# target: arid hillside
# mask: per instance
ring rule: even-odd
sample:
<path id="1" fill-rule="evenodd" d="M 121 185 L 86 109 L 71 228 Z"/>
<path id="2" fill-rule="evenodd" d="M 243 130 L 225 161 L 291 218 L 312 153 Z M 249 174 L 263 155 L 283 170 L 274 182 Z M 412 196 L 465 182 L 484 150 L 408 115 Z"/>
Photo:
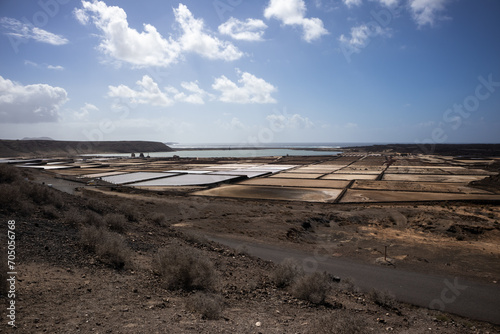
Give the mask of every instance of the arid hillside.
<path id="1" fill-rule="evenodd" d="M 141 141 L 98 141 L 94 142 L 76 141 L 29 140 L 0 140 L 0 157 L 18 157 L 27 156 L 31 157 L 38 156 L 72 156 L 82 154 L 105 153 L 141 153 L 174 151 L 169 147 L 161 142 Z"/>

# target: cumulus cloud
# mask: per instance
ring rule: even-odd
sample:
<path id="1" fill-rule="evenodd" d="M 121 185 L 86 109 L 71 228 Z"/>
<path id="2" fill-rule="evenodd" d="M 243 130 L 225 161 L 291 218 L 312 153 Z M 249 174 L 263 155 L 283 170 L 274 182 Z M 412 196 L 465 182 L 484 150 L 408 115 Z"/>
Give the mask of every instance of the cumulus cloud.
<path id="1" fill-rule="evenodd" d="M 363 48 L 367 46 L 371 38 L 378 36 L 390 36 L 390 31 L 388 28 L 384 28 L 378 25 L 373 25 L 369 26 L 365 24 L 359 26 L 351 28 L 350 38 L 342 34 L 338 40 L 343 44 L 349 47 L 355 51 L 358 51 Z"/>
<path id="2" fill-rule="evenodd" d="M 170 86 L 163 89 L 163 90 L 159 88 L 157 83 L 149 76 L 145 75 L 142 79 L 136 82 L 137 86 L 136 90 L 125 85 L 113 86 L 109 86 L 108 97 L 123 98 L 134 104 L 147 104 L 155 106 L 168 107 L 173 105 L 177 102 L 183 102 L 195 104 L 205 104 L 205 98 L 213 99 L 213 95 L 206 92 L 198 86 L 198 82 L 182 82 L 181 87 L 187 92 L 183 92 L 176 88 Z"/>
<path id="3" fill-rule="evenodd" d="M 258 103 L 262 104 L 267 103 L 276 103 L 276 100 L 270 95 L 277 90 L 274 86 L 268 83 L 264 80 L 253 75 L 247 72 L 241 72 L 241 77 L 238 81 L 239 85 L 226 77 L 224 75 L 216 79 L 212 86 L 212 88 L 222 93 L 218 99 L 223 102 L 244 104 L 249 103 Z"/>
<path id="4" fill-rule="evenodd" d="M 113 86 L 109 86 L 108 97 L 123 98 L 135 104 L 150 104 L 154 106 L 162 106 L 164 107 L 173 105 L 174 101 L 166 94 L 168 93 L 161 90 L 153 79 L 147 75 L 144 75 L 142 79 L 136 82 L 139 89 L 135 90 L 125 85 Z"/>
<path id="5" fill-rule="evenodd" d="M 242 57 L 243 53 L 237 49 L 234 45 L 226 41 L 222 41 L 215 37 L 205 32 L 204 23 L 202 19 L 196 19 L 185 5 L 179 4 L 178 8 L 174 10 L 175 17 L 176 21 L 180 26 L 183 31 L 183 33 L 179 40 L 182 50 L 188 52 L 194 52 L 210 59 L 220 59 L 230 61 L 238 59 Z"/>
<path id="6" fill-rule="evenodd" d="M 197 81 L 193 82 L 182 82 L 181 87 L 189 93 L 182 92 L 175 88 L 170 86 L 165 89 L 169 92 L 174 94 L 174 100 L 176 101 L 189 103 L 196 104 L 205 104 L 205 97 L 211 100 L 214 99 L 214 96 L 200 88 Z"/>
<path id="7" fill-rule="evenodd" d="M 69 42 L 67 39 L 60 35 L 55 34 L 29 24 L 20 21 L 15 19 L 6 17 L 0 18 L 0 23 L 5 30 L 6 30 L 5 34 L 11 37 L 19 39 L 21 41 L 34 40 L 38 42 L 54 45 L 63 45 Z"/>
<path id="8" fill-rule="evenodd" d="M 74 117 L 79 120 L 85 119 L 92 111 L 99 111 L 99 110 L 95 105 L 88 103 L 84 103 L 86 104 L 82 107 L 80 109 L 78 112 L 74 112 Z"/>
<path id="9" fill-rule="evenodd" d="M 312 128 L 315 124 L 307 118 L 302 116 L 298 114 L 288 115 L 290 114 L 271 114 L 266 117 L 266 120 L 272 124 L 273 128 L 280 129 L 290 129 L 294 130 L 297 129 Z"/>
<path id="10" fill-rule="evenodd" d="M 254 19 L 248 19 L 245 21 L 241 21 L 232 17 L 229 20 L 222 24 L 218 28 L 219 32 L 222 34 L 228 35 L 234 39 L 238 40 L 255 41 L 262 41 L 264 32 L 267 26 L 262 20 Z"/>
<path id="11" fill-rule="evenodd" d="M 122 8 L 115 6 L 107 6 L 103 1 L 82 1 L 82 8 L 73 10 L 77 20 L 83 24 L 93 23 L 102 33 L 99 49 L 109 56 L 119 61 L 126 62 L 138 67 L 155 66 L 164 67 L 176 62 L 186 53 L 196 53 L 208 59 L 220 59 L 228 61 L 238 59 L 244 55 L 232 44 L 226 41 L 222 41 L 207 32 L 202 19 L 196 19 L 185 5 L 179 4 L 178 8 L 173 10 L 176 22 L 180 27 L 182 34 L 177 38 L 162 36 L 155 27 L 149 24 L 144 24 L 143 31 L 139 32 L 129 26 L 126 13 Z"/>
<path id="12" fill-rule="evenodd" d="M 328 31 L 324 28 L 323 23 L 319 18 L 305 18 L 306 11 L 306 7 L 303 0 L 270 0 L 270 1 L 264 12 L 266 19 L 274 18 L 280 21 L 285 25 L 297 26 L 301 26 L 303 30 L 303 39 L 308 42 L 318 39 L 323 35 L 328 34 Z"/>
<path id="13" fill-rule="evenodd" d="M 411 11 L 413 18 L 419 27 L 422 27 L 428 24 L 428 25 L 432 26 L 438 18 L 438 12 L 444 11 L 445 3 L 449 0 L 409 0 L 410 11 Z"/>
<path id="14" fill-rule="evenodd" d="M 45 84 L 23 85 L 4 78 L 0 75 L 0 121 L 7 123 L 26 123 L 53 122 L 57 121 L 59 117 L 58 112 L 59 108 L 68 100 L 67 93 L 63 88 L 55 87 Z"/>

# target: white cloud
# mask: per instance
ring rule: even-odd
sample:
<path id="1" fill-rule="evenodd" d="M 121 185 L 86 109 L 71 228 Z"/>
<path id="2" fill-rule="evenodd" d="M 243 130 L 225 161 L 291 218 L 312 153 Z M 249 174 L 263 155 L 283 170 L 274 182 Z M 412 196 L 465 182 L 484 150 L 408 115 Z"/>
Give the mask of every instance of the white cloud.
<path id="1" fill-rule="evenodd" d="M 57 70 L 59 71 L 64 70 L 64 67 L 59 65 L 49 65 L 43 64 L 45 65 L 40 65 L 37 63 L 29 60 L 25 60 L 23 64 L 28 65 L 37 68 L 45 68 L 51 70 Z"/>
<path id="2" fill-rule="evenodd" d="M 23 23 L 21 21 L 11 18 L 5 17 L 0 18 L 0 23 L 7 32 L 5 34 L 12 37 L 23 41 L 31 39 L 41 43 L 45 43 L 53 45 L 63 45 L 68 43 L 69 41 L 61 35 L 57 35 L 42 29 L 29 24 Z"/>
<path id="3" fill-rule="evenodd" d="M 372 1 L 380 3 L 380 4 L 388 7 L 392 7 L 396 6 L 399 2 L 399 0 L 370 0 Z M 348 7 L 359 6 L 362 4 L 362 0 L 343 0 L 344 4 Z"/>
<path id="4" fill-rule="evenodd" d="M 211 100 L 215 99 L 213 95 L 208 93 L 199 87 L 197 81 L 193 82 L 182 82 L 180 86 L 190 93 L 181 92 L 177 89 L 173 87 L 167 87 L 166 90 L 174 95 L 174 100 L 176 101 L 189 103 L 196 104 L 205 104 L 205 97 Z"/>
<path id="5" fill-rule="evenodd" d="M 238 119 L 238 118 L 234 117 L 230 120 L 232 121 L 225 122 L 227 121 L 218 120 L 214 123 L 223 129 L 226 130 L 240 130 L 245 128 L 244 124 Z"/>
<path id="6" fill-rule="evenodd" d="M 99 110 L 95 105 L 88 103 L 84 103 L 86 104 L 82 107 L 81 107 L 79 112 L 74 112 L 74 117 L 79 120 L 85 119 L 89 114 L 90 112 L 95 111 L 99 111 Z"/>
<path id="7" fill-rule="evenodd" d="M 268 83 L 264 80 L 253 75 L 247 72 L 242 72 L 239 80 L 240 86 L 235 83 L 224 76 L 215 79 L 212 88 L 221 92 L 219 99 L 220 101 L 230 103 L 239 103 L 243 104 L 250 103 L 276 103 L 276 100 L 270 95 L 277 90 L 274 86 Z"/>
<path id="8" fill-rule="evenodd" d="M 33 66 L 34 67 L 38 67 L 38 64 L 32 61 L 26 60 L 24 62 L 25 65 Z"/>
<path id="9" fill-rule="evenodd" d="M 362 4 L 362 0 L 343 0 L 344 4 L 349 7 L 356 6 L 360 6 Z"/>
<path id="10" fill-rule="evenodd" d="M 139 32 L 129 26 L 126 13 L 122 8 L 115 6 L 107 6 L 104 2 L 98 1 L 90 2 L 82 0 L 82 8 L 73 10 L 75 17 L 82 24 L 94 23 L 97 28 L 103 32 L 99 49 L 109 56 L 119 61 L 126 62 L 138 67 L 155 66 L 167 66 L 178 61 L 187 52 L 197 53 L 208 59 L 220 59 L 229 61 L 241 58 L 244 54 L 232 44 L 218 39 L 205 31 L 203 20 L 194 18 L 192 14 L 185 5 L 179 4 L 177 9 L 173 9 L 176 23 L 180 26 L 182 33 L 177 39 L 162 36 L 151 24 L 144 24 L 144 30 Z"/>
<path id="11" fill-rule="evenodd" d="M 272 128 L 279 129 L 277 130 L 290 129 L 294 130 L 299 129 L 304 129 L 304 128 L 308 129 L 313 127 L 314 123 L 307 118 L 302 116 L 298 114 L 288 115 L 290 114 L 271 114 L 266 117 L 266 120 L 272 124 Z"/>
<path id="12" fill-rule="evenodd" d="M 254 19 L 248 19 L 244 22 L 232 17 L 229 20 L 222 24 L 218 28 L 219 32 L 222 34 L 228 35 L 237 40 L 256 41 L 262 41 L 264 32 L 267 26 L 262 20 Z"/>
<path id="13" fill-rule="evenodd" d="M 82 23 L 93 22 L 103 33 L 99 47 L 101 51 L 115 59 L 126 62 L 136 66 L 166 66 L 178 60 L 180 53 L 180 47 L 177 42 L 170 39 L 163 38 L 152 25 L 144 24 L 144 31 L 139 33 L 138 31 L 129 27 L 127 19 L 127 15 L 122 8 L 115 6 L 107 6 L 104 2 L 98 1 L 92 2 L 82 1 L 83 9 L 75 9 L 74 13 L 77 19 Z"/>
<path id="14" fill-rule="evenodd" d="M 142 79 L 136 82 L 140 89 L 135 90 L 125 85 L 113 86 L 109 86 L 108 96 L 112 97 L 128 99 L 132 104 L 150 104 L 154 106 L 161 106 L 165 107 L 173 105 L 174 101 L 167 95 L 167 93 L 161 90 L 151 77 L 144 75 Z"/>
<path id="15" fill-rule="evenodd" d="M 303 39 L 308 42 L 312 42 L 314 40 L 319 38 L 323 35 L 328 34 L 328 31 L 324 28 L 323 23 L 319 18 L 305 18 L 306 8 L 304 0 L 270 0 L 270 1 L 264 12 L 264 15 L 267 19 L 274 18 L 281 21 L 285 25 L 297 25 L 302 27 L 303 31 Z"/>
<path id="16" fill-rule="evenodd" d="M 339 39 L 340 42 L 347 45 L 355 51 L 358 51 L 363 48 L 367 46 L 371 38 L 378 36 L 390 36 L 390 29 L 382 27 L 378 25 L 373 25 L 369 26 L 365 24 L 359 26 L 351 28 L 350 38 L 342 34 Z"/>
<path id="17" fill-rule="evenodd" d="M 432 26 L 438 18 L 437 13 L 444 10 L 444 5 L 449 0 L 409 0 L 410 10 L 414 19 L 419 27 L 425 26 L 427 24 Z"/>
<path id="18" fill-rule="evenodd" d="M 170 86 L 161 90 L 153 79 L 146 74 L 141 80 L 136 83 L 138 87 L 137 89 L 133 89 L 125 85 L 113 86 L 109 86 L 108 97 L 123 98 L 134 104 L 147 104 L 155 106 L 168 107 L 173 105 L 177 102 L 183 102 L 195 104 L 205 104 L 205 98 L 214 99 L 213 95 L 206 92 L 198 86 L 198 82 L 182 82 L 181 87 L 187 92 L 182 92 L 177 88 Z"/>
<path id="19" fill-rule="evenodd" d="M 4 78 L 0 76 L 0 121 L 7 123 L 26 123 L 53 122 L 57 121 L 59 116 L 58 113 L 59 108 L 68 100 L 67 93 L 63 88 L 55 87 L 45 84 L 22 85 Z"/>
<path id="20" fill-rule="evenodd" d="M 47 69 L 56 70 L 60 71 L 65 69 L 64 68 L 64 67 L 59 65 L 53 66 L 55 65 L 47 65 Z"/>
<path id="21" fill-rule="evenodd" d="M 183 33 L 179 40 L 182 50 L 188 52 L 194 52 L 210 59 L 220 59 L 230 61 L 238 59 L 242 57 L 243 53 L 237 49 L 234 45 L 229 42 L 220 40 L 206 33 L 204 27 L 204 23 L 202 19 L 195 19 L 192 14 L 185 5 L 179 4 L 178 8 L 174 10 L 175 18 L 183 31 Z"/>
<path id="22" fill-rule="evenodd" d="M 371 0 L 374 1 L 379 2 L 381 4 L 388 7 L 393 7 L 399 4 L 399 0 Z"/>
<path id="23" fill-rule="evenodd" d="M 316 0 L 314 1 L 316 8 L 317 8 L 325 12 L 331 12 L 337 9 L 338 7 L 337 0 Z"/>

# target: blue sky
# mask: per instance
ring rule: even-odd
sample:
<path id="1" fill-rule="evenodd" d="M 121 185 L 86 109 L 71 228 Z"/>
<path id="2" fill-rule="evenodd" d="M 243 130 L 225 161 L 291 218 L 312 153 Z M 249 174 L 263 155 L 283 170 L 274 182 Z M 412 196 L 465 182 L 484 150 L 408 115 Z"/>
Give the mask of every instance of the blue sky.
<path id="1" fill-rule="evenodd" d="M 53 0 L 29 1 L 4 0 L 0 4 L 0 127 L 2 140 L 44 136 L 62 140 L 148 140 L 189 143 L 239 143 L 243 144 L 295 142 L 390 142 L 413 143 L 500 142 L 500 2 L 493 0 L 274 0 L 256 1 L 240 0 L 182 1 L 157 0 L 87 1 Z"/>

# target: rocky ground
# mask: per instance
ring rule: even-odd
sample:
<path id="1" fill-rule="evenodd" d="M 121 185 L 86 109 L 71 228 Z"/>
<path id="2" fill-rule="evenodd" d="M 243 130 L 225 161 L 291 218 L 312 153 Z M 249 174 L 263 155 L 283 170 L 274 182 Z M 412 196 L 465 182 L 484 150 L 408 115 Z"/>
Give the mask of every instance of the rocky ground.
<path id="1" fill-rule="evenodd" d="M 361 293 L 344 277 L 338 283 L 330 279 L 328 292 L 323 300 L 299 293 L 299 284 L 282 287 L 277 280 L 278 265 L 248 256 L 243 248 L 236 250 L 208 241 L 206 235 L 229 235 L 245 240 L 258 240 L 307 250 L 316 249 L 323 243 L 335 243 L 335 252 L 330 255 L 371 263 L 380 257 L 383 245 L 390 244 L 389 251 L 397 266 L 423 272 L 461 274 L 475 280 L 491 282 L 499 279 L 499 207 L 481 204 L 397 205 L 366 205 L 362 206 L 237 200 L 195 197 L 178 194 L 161 195 L 137 193 L 118 193 L 103 189 L 80 192 L 73 196 L 24 180 L 33 176 L 2 169 L 0 179 L 1 246 L 6 245 L 6 221 L 16 220 L 17 273 L 16 298 L 16 332 L 23 333 L 363 333 L 395 332 L 400 333 L 500 333 L 500 327 L 440 312 L 398 303 L 382 292 Z M 159 273 L 153 260 L 162 248 L 192 255 L 193 267 L 200 266 L 198 285 L 171 287 Z M 97 244 L 114 245 L 104 251 L 87 236 L 94 227 L 109 239 L 98 239 Z M 4 314 L 1 326 L 2 332 L 10 329 Z M 4 292 L 1 301 L 4 305 L 9 301 Z"/>

